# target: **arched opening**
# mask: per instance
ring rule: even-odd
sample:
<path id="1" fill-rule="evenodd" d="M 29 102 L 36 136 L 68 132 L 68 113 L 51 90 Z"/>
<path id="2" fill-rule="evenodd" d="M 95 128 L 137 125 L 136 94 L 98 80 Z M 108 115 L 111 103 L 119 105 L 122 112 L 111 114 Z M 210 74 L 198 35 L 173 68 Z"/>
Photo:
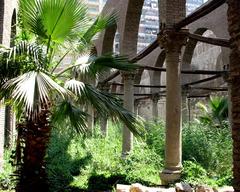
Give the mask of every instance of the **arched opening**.
<path id="1" fill-rule="evenodd" d="M 213 45 L 200 42 L 197 43 L 192 56 L 191 67 L 192 69 L 203 70 L 216 70 L 217 68 L 217 64 L 220 63 L 220 60 L 218 59 L 221 54 L 221 47 Z M 209 30 L 206 30 L 202 35 L 202 36 L 207 37 L 216 38 L 216 36 L 213 31 Z M 204 83 L 206 86 L 211 84 L 211 86 L 217 86 L 219 80 L 215 80 L 210 82 Z M 195 75 L 196 79 L 203 79 L 208 77 L 210 76 L 204 75 Z"/>
<path id="2" fill-rule="evenodd" d="M 187 70 L 204 70 L 208 71 L 223 70 L 223 66 L 227 64 L 225 57 L 226 57 L 224 52 L 225 48 L 222 47 L 195 41 L 197 40 L 189 40 L 184 53 L 182 69 Z M 192 85 L 188 90 L 188 94 L 192 96 L 196 96 L 213 95 L 219 94 L 219 92 L 213 92 L 210 90 L 205 90 L 201 88 L 217 88 L 221 87 L 224 83 L 222 78 L 217 78 L 217 79 L 209 81 L 199 84 Z M 205 97 L 200 97 L 196 99 L 191 98 L 187 101 L 191 103 L 189 105 L 189 109 L 191 112 L 189 119 L 192 119 L 197 114 L 199 110 L 195 104 L 200 101 L 206 103 L 208 99 Z M 182 76 L 182 84 L 188 83 L 196 81 L 210 77 L 210 75 L 198 75 L 196 74 L 192 75 L 186 74 Z M 194 33 L 201 35 L 205 37 L 218 38 L 212 30 L 205 28 L 200 28 Z"/>
<path id="3" fill-rule="evenodd" d="M 121 28 L 119 28 L 120 38 L 120 54 L 122 55 L 126 55 L 130 57 L 136 56 L 137 52 L 138 30 L 144 0 L 139 0 L 137 1 L 133 0 L 129 0 L 125 2 L 127 3 L 122 4 L 120 8 L 122 11 L 121 10 L 122 21 L 119 22 L 122 23 Z"/>
<path id="4" fill-rule="evenodd" d="M 153 71 L 152 75 L 151 76 L 151 85 L 161 85 L 161 78 L 162 72 L 160 71 Z M 156 63 L 155 62 L 155 67 L 163 67 L 163 65 L 165 60 L 166 54 L 164 50 L 163 50 L 158 57 Z M 160 91 L 162 89 L 158 88 L 152 88 L 151 91 L 151 93 L 155 93 Z"/>
<path id="5" fill-rule="evenodd" d="M 152 109 L 150 97 L 148 98 L 150 99 L 144 99 L 140 101 L 138 110 L 140 117 L 141 115 L 144 119 L 148 119 L 148 120 L 152 118 Z M 149 71 L 145 70 L 141 72 L 141 78 L 139 82 L 140 85 L 150 85 L 150 75 Z M 150 88 L 146 87 L 142 87 L 138 88 L 138 93 L 143 94 L 149 94 L 151 90 Z M 140 98 L 146 96 L 139 96 Z"/>
<path id="6" fill-rule="evenodd" d="M 99 54 L 101 55 L 106 54 L 113 53 L 114 49 L 114 44 L 115 44 L 114 42 L 117 30 L 117 25 L 115 25 L 106 29 L 103 35 L 103 41 L 101 46 L 101 50 Z"/>
<path id="7" fill-rule="evenodd" d="M 140 22 L 138 31 L 138 35 L 137 52 L 139 52 L 145 48 L 155 40 L 159 31 L 159 20 L 158 1 L 156 0 L 145 0 L 143 5 Z"/>

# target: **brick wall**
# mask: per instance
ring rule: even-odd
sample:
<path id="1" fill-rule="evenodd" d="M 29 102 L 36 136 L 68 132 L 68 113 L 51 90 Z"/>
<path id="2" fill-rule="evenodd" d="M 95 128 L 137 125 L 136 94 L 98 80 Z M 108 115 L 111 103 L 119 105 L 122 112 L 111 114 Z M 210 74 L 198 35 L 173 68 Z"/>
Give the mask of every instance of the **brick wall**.
<path id="1" fill-rule="evenodd" d="M 11 34 L 11 29 L 12 17 L 15 7 L 16 9 L 17 4 L 17 0 L 0 0 L 0 44 L 7 45 L 5 46 L 10 46 Z M 1 102 L 0 104 L 0 170 L 1 172 L 3 161 L 4 142 L 5 122 L 5 107 Z"/>
<path id="2" fill-rule="evenodd" d="M 160 21 L 161 25 L 166 25 L 166 27 L 171 27 L 176 23 L 184 18 L 186 14 L 186 0 L 160 0 L 159 4 L 160 16 Z"/>

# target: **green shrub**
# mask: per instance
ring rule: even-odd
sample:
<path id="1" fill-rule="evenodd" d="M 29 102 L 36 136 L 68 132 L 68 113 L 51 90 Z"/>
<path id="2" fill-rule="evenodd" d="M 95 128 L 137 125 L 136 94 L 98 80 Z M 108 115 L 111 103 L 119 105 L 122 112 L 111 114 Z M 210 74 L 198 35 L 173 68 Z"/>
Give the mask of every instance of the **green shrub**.
<path id="1" fill-rule="evenodd" d="M 9 150 L 5 150 L 4 153 L 4 159 L 3 170 L 4 171 L 0 172 L 0 189 L 7 190 L 9 190 L 14 189 L 15 185 L 15 181 L 14 183 L 12 176 L 14 170 L 11 164 L 12 160 L 11 157 L 11 153 L 13 153 Z"/>
<path id="2" fill-rule="evenodd" d="M 148 186 L 153 185 L 158 185 L 160 182 L 159 173 L 163 167 L 164 145 L 165 130 L 163 122 L 151 122 L 146 124 L 147 133 L 144 140 L 134 140 L 134 149 L 124 160 L 121 156 L 121 125 L 109 124 L 109 137 L 103 138 L 97 126 L 92 137 L 77 135 L 70 131 L 54 130 L 49 147 L 47 159 L 47 169 L 51 186 L 51 191 L 57 192 L 62 191 L 97 190 L 101 190 L 112 189 L 116 183 L 129 184 L 138 182 Z M 231 182 L 231 152 L 232 146 L 230 130 L 226 128 L 222 129 L 218 129 L 195 123 L 188 126 L 183 126 L 183 163 L 184 167 L 182 180 L 186 181 L 192 184 L 206 184 L 216 186 L 229 185 Z"/>
<path id="3" fill-rule="evenodd" d="M 146 127 L 147 132 L 146 137 L 146 142 L 149 147 L 149 148 L 153 149 L 156 153 L 163 157 L 164 155 L 165 137 L 165 126 L 163 122 L 161 121 L 150 121 L 152 122 L 147 122 L 145 127 Z"/>
<path id="4" fill-rule="evenodd" d="M 136 182 L 140 182 L 147 185 L 155 185 L 160 183 L 159 171 L 162 167 L 162 157 L 156 154 L 154 150 L 150 149 L 143 141 L 134 140 L 134 149 L 127 158 L 123 159 L 121 156 L 121 126 L 113 125 L 109 125 L 109 135 L 107 138 L 103 138 L 100 133 L 99 128 L 96 128 L 94 135 L 91 137 L 75 135 L 70 132 L 65 132 L 57 130 L 53 131 L 51 141 L 49 147 L 47 159 L 47 169 L 52 191 L 56 192 L 65 189 L 66 191 L 71 187 L 93 190 L 94 189 L 112 189 L 116 183 L 121 183 L 130 184 Z"/>
<path id="5" fill-rule="evenodd" d="M 190 128 L 189 126 L 184 126 L 183 131 L 183 161 L 192 161 L 196 162 L 202 166 L 202 167 L 208 171 L 208 175 L 212 177 L 217 178 L 224 177 L 231 174 L 232 154 L 232 145 L 231 132 L 229 128 L 219 129 L 207 126 L 204 126 L 200 124 L 191 124 Z"/>

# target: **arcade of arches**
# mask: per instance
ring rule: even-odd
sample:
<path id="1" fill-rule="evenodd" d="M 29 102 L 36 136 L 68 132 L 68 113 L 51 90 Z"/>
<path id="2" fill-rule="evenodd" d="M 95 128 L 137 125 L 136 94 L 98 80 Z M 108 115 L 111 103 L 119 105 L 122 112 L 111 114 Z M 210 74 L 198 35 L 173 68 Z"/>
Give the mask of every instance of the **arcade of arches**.
<path id="1" fill-rule="evenodd" d="M 118 30 L 119 46 L 119 53 L 128 57 L 132 62 L 136 62 L 143 67 L 135 73 L 118 72 L 109 73 L 109 78 L 99 80 L 101 84 L 105 85 L 106 90 L 119 94 L 123 94 L 124 106 L 129 110 L 149 118 L 149 112 L 155 118 L 161 116 L 166 119 L 165 169 L 162 170 L 161 177 L 163 184 L 167 184 L 179 179 L 182 167 L 181 128 L 182 120 L 187 118 L 181 115 L 187 98 L 207 95 L 214 89 L 224 90 L 232 104 L 231 111 L 231 120 L 233 144 L 233 173 L 234 179 L 233 186 L 236 191 L 240 191 L 240 71 L 240 45 L 239 41 L 240 33 L 240 0 L 209 0 L 194 12 L 186 17 L 186 13 L 185 0 L 159 0 L 159 32 L 156 40 L 145 49 L 138 53 L 137 48 L 139 27 L 141 14 L 144 0 L 108 0 L 103 10 L 103 13 L 115 12 L 119 13 L 119 17 L 117 25 L 107 30 L 101 34 L 95 44 L 97 54 L 99 55 L 113 51 L 115 34 Z M 10 20 L 15 14 L 16 1 L 12 0 L 0 0 L 0 44 L 10 45 L 11 29 L 14 30 L 10 25 L 16 22 Z M 123 155 L 125 155 L 132 149 L 132 133 L 124 126 L 123 137 Z M 8 110 L 1 108 L 0 113 L 0 136 L 4 135 L 6 125 L 4 119 Z M 4 139 L 0 138 L 0 160 L 3 152 Z M 102 129 L 106 131 L 107 119 L 102 119 Z M 151 105 L 149 109 L 145 107 Z"/>

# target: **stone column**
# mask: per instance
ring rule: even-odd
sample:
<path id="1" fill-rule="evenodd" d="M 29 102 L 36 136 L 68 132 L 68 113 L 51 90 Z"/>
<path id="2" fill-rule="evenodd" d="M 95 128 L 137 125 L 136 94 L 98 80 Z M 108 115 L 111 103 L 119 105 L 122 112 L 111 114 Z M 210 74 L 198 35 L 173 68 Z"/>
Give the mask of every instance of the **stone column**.
<path id="1" fill-rule="evenodd" d="M 11 106 L 7 105 L 5 107 L 5 142 L 4 146 L 7 148 L 11 149 L 12 145 L 13 147 L 14 137 L 14 115 L 15 115 L 13 111 Z"/>
<path id="2" fill-rule="evenodd" d="M 3 101 L 0 101 L 0 172 L 4 171 L 3 170 L 3 162 L 4 150 L 5 136 L 4 138 L 5 132 L 5 104 L 4 106 Z"/>
<path id="3" fill-rule="evenodd" d="M 189 117 L 188 110 L 189 112 L 188 105 L 188 97 L 187 99 L 188 93 L 188 88 L 186 87 L 184 87 L 182 91 L 182 113 L 181 111 L 182 115 L 182 122 L 183 124 L 189 121 Z"/>
<path id="4" fill-rule="evenodd" d="M 106 115 L 101 115 L 100 120 L 100 124 L 101 132 L 104 137 L 107 137 L 108 133 L 108 116 Z M 100 87 L 101 90 L 105 92 L 109 92 L 110 88 L 110 84 L 108 83 L 104 83 L 106 84 L 101 84 Z"/>
<path id="5" fill-rule="evenodd" d="M 224 81 L 227 83 L 228 91 L 228 117 L 230 125 L 232 125 L 232 112 L 231 114 L 232 108 L 232 103 L 231 98 L 232 88 L 231 81 L 229 77 L 229 74 L 227 73 L 225 73 L 223 77 Z M 229 65 L 225 65 L 223 69 L 225 70 L 229 70 Z"/>
<path id="6" fill-rule="evenodd" d="M 93 132 L 94 124 L 94 111 L 93 107 L 89 104 L 87 107 L 87 115 L 88 113 L 87 122 L 87 127 L 90 134 L 94 133 Z"/>
<path id="7" fill-rule="evenodd" d="M 124 102 L 124 108 L 130 111 L 130 112 L 134 112 L 134 77 L 135 77 L 134 73 L 128 72 L 122 72 L 122 76 L 124 84 L 124 94 L 123 98 Z M 133 146 L 133 135 L 128 128 L 129 127 L 124 126 L 123 128 L 122 147 L 122 156 L 124 157 L 132 150 Z"/>
<path id="8" fill-rule="evenodd" d="M 174 32 L 176 31 L 169 29 L 165 29 L 163 33 L 159 35 L 159 42 L 162 47 L 166 50 L 166 71 L 167 69 L 166 77 L 167 81 L 166 104 L 166 130 L 165 153 L 165 164 L 164 169 L 161 174 L 162 185 L 172 183 L 180 178 L 182 166 L 182 144 L 181 115 L 181 49 L 184 43 L 186 38 L 183 30 L 179 32 Z"/>
<path id="9" fill-rule="evenodd" d="M 151 98 L 152 102 L 152 118 L 153 120 L 157 120 L 159 118 L 158 115 L 158 105 L 159 97 L 158 93 L 154 93 L 156 94 L 153 94 Z"/>
<path id="10" fill-rule="evenodd" d="M 139 100 L 135 100 L 134 103 L 134 113 L 137 115 L 139 115 L 139 102 L 140 104 Z"/>

